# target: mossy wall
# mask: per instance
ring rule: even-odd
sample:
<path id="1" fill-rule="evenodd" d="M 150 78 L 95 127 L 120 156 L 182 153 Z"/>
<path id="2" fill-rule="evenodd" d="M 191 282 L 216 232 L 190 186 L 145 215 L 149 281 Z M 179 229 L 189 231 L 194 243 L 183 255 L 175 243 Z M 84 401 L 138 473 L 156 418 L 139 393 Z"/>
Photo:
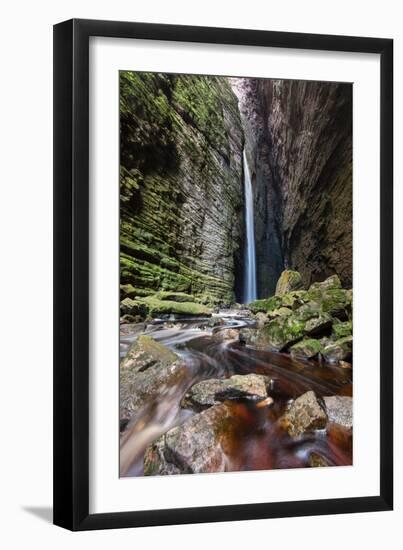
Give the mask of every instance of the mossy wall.
<path id="1" fill-rule="evenodd" d="M 257 254 L 258 297 L 264 297 L 273 294 L 276 282 L 283 268 L 301 272 L 304 285 L 323 280 L 334 273 L 338 274 L 344 286 L 352 285 L 352 84 L 344 83 L 238 78 L 231 81 L 239 100 L 240 109 L 245 129 L 245 140 L 250 164 L 255 201 L 255 234 Z"/>
<path id="2" fill-rule="evenodd" d="M 121 246 L 120 251 L 122 298 L 126 297 L 124 288 L 130 288 L 131 295 L 143 296 L 164 290 L 190 293 L 210 303 L 229 303 L 234 300 L 235 274 L 242 261 L 243 215 L 242 153 L 243 133 L 236 98 L 226 78 L 185 75 L 173 75 L 124 71 L 120 73 L 120 226 Z"/>

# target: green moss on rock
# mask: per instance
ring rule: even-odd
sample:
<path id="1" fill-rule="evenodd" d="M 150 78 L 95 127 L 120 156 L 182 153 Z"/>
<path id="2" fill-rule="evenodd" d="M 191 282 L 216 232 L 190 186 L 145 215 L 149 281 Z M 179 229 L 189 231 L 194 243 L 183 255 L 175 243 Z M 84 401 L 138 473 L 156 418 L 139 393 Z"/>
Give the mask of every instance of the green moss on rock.
<path id="1" fill-rule="evenodd" d="M 299 272 L 290 270 L 286 270 L 282 272 L 282 273 L 277 283 L 275 293 L 277 296 L 281 296 L 291 291 L 301 289 L 303 285 L 301 276 Z"/>
<path id="2" fill-rule="evenodd" d="M 277 309 L 282 306 L 282 301 L 280 297 L 276 296 L 272 296 L 271 298 L 266 299 L 262 299 L 251 302 L 248 306 L 252 313 L 264 312 L 267 313 L 273 310 Z"/>
<path id="3" fill-rule="evenodd" d="M 120 190 L 121 194 L 120 257 L 121 284 L 141 290 L 129 297 L 150 295 L 160 291 L 191 294 L 193 298 L 189 301 L 202 300 L 210 304 L 231 304 L 234 300 L 234 263 L 239 260 L 242 253 L 240 246 L 242 230 L 242 153 L 243 133 L 236 98 L 226 78 L 191 75 L 172 75 L 123 71 L 120 74 Z"/>
<path id="4" fill-rule="evenodd" d="M 161 300 L 154 296 L 150 296 L 141 299 L 141 302 L 145 304 L 148 310 L 148 315 L 154 318 L 161 316 L 173 314 L 176 315 L 193 317 L 194 316 L 211 316 L 211 310 L 204 305 L 193 302 L 181 302 L 166 300 Z"/>
<path id="5" fill-rule="evenodd" d="M 352 323 L 351 321 L 348 321 L 344 322 L 334 323 L 333 326 L 332 335 L 336 341 L 337 340 L 343 338 L 348 337 L 352 335 Z"/>
<path id="6" fill-rule="evenodd" d="M 290 352 L 291 356 L 295 359 L 311 359 L 317 356 L 322 350 L 322 346 L 319 340 L 314 339 L 310 338 L 311 339 L 304 339 L 296 344 L 290 347 Z"/>

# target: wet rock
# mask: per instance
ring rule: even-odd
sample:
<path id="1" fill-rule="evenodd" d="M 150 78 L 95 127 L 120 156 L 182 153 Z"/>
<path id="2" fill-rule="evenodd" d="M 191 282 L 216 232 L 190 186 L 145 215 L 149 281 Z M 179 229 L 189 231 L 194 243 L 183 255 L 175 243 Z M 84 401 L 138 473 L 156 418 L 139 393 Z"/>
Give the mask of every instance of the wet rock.
<path id="1" fill-rule="evenodd" d="M 347 336 L 336 341 L 324 347 L 322 354 L 323 358 L 330 363 L 338 363 L 341 361 L 345 361 L 350 359 L 352 354 L 352 344 L 353 340 L 352 336 Z"/>
<path id="2" fill-rule="evenodd" d="M 128 314 L 124 314 L 120 319 L 120 324 L 132 324 L 139 323 L 142 319 L 141 317 L 136 315 L 136 316 Z"/>
<path id="3" fill-rule="evenodd" d="M 134 300 L 128 297 L 120 302 L 120 311 L 122 318 L 124 315 L 139 316 L 143 319 L 145 319 L 148 313 L 147 305 L 137 300 Z"/>
<path id="4" fill-rule="evenodd" d="M 250 303 L 248 306 L 252 313 L 256 314 L 260 312 L 267 313 L 275 309 L 277 309 L 282 306 L 282 301 L 281 297 L 277 296 L 272 296 L 271 298 L 255 300 L 255 301 Z"/>
<path id="5" fill-rule="evenodd" d="M 339 366 L 344 369 L 350 369 L 352 368 L 352 364 L 350 362 L 344 361 L 339 361 Z"/>
<path id="6" fill-rule="evenodd" d="M 313 452 L 309 455 L 308 462 L 309 466 L 312 467 L 324 467 L 331 466 L 331 464 L 322 456 L 315 452 Z"/>
<path id="7" fill-rule="evenodd" d="M 182 473 L 180 469 L 172 463 L 166 460 L 164 455 L 165 443 L 165 436 L 163 435 L 152 444 L 147 447 L 144 457 L 144 475 L 148 476 L 155 475 L 173 475 Z"/>
<path id="8" fill-rule="evenodd" d="M 258 338 L 259 334 L 257 329 L 251 328 L 242 328 L 239 332 L 239 343 L 243 345 L 254 345 L 256 342 Z"/>
<path id="9" fill-rule="evenodd" d="M 138 301 L 144 304 L 148 311 L 148 315 L 154 318 L 162 318 L 172 316 L 179 318 L 197 318 L 210 317 L 212 312 L 211 309 L 204 305 L 191 301 L 177 301 L 165 299 L 159 299 L 158 294 L 139 299 Z"/>
<path id="10" fill-rule="evenodd" d="M 333 324 L 332 336 L 333 336 L 335 340 L 350 336 L 352 335 L 352 323 L 351 321 L 348 321 L 344 322 L 338 322 Z"/>
<path id="11" fill-rule="evenodd" d="M 276 296 L 281 296 L 291 291 L 297 290 L 303 287 L 302 279 L 300 273 L 296 271 L 286 270 L 281 273 L 281 274 L 276 286 L 276 290 L 275 292 Z"/>
<path id="12" fill-rule="evenodd" d="M 238 340 L 239 336 L 239 330 L 237 329 L 231 328 L 228 328 L 224 329 L 218 330 L 214 332 L 214 339 L 219 341 L 232 340 Z"/>
<path id="13" fill-rule="evenodd" d="M 309 299 L 307 291 L 303 290 L 298 290 L 296 291 L 292 291 L 282 295 L 282 306 L 288 307 L 292 309 L 296 309 L 308 301 Z"/>
<path id="14" fill-rule="evenodd" d="M 353 425 L 353 402 L 352 397 L 346 396 L 330 396 L 328 397 L 324 397 L 323 400 L 325 404 L 326 411 L 329 421 L 340 425 L 348 429 L 351 429 Z"/>
<path id="15" fill-rule="evenodd" d="M 263 375 L 249 374 L 247 375 L 235 375 L 227 379 L 213 379 L 202 381 L 192 386 L 183 399 L 183 407 L 190 408 L 199 411 L 223 401 L 233 398 L 237 399 L 242 398 L 249 398 L 259 400 L 267 399 L 267 387 L 270 383 L 270 378 Z"/>
<path id="16" fill-rule="evenodd" d="M 314 339 L 303 339 L 303 340 L 293 345 L 290 349 L 290 353 L 292 358 L 298 360 L 302 360 L 311 359 L 318 356 L 322 349 L 322 347 L 319 341 Z"/>
<path id="17" fill-rule="evenodd" d="M 286 316 L 292 314 L 292 310 L 287 307 L 280 307 L 280 308 L 270 311 L 267 315 L 267 316 L 269 319 L 273 319 L 277 317 Z"/>
<path id="18" fill-rule="evenodd" d="M 316 282 L 312 284 L 309 288 L 309 292 L 317 291 L 318 290 L 322 292 L 329 289 L 340 289 L 342 286 L 341 282 L 338 276 L 338 275 L 335 274 L 321 282 Z"/>
<path id="19" fill-rule="evenodd" d="M 257 322 L 257 326 L 260 327 L 262 327 L 269 322 L 270 319 L 269 318 L 267 314 L 262 312 L 258 312 L 255 316 Z"/>
<path id="20" fill-rule="evenodd" d="M 325 291 L 322 295 L 321 299 L 321 303 L 323 311 L 329 313 L 333 317 L 335 317 L 342 321 L 346 321 L 349 315 L 349 311 L 351 311 L 351 302 L 348 291 L 344 289 L 337 289 L 333 288 Z"/>
<path id="21" fill-rule="evenodd" d="M 225 471 L 227 460 L 222 445 L 222 441 L 231 423 L 231 410 L 226 404 L 217 404 L 194 416 L 183 424 L 170 430 L 150 446 L 145 453 L 144 470 L 144 475 L 160 475 L 172 473 L 202 473 L 221 472 Z"/>
<path id="22" fill-rule="evenodd" d="M 288 411 L 283 416 L 280 421 L 281 425 L 286 429 L 290 436 L 295 437 L 307 432 L 311 432 L 317 429 L 322 429 L 326 427 L 327 419 L 326 414 L 320 405 L 313 391 L 309 391 L 296 399 L 291 405 Z"/>
<path id="23" fill-rule="evenodd" d="M 280 316 L 273 320 L 267 325 L 258 331 L 255 342 L 258 346 L 269 349 L 273 351 L 282 351 L 300 340 L 304 335 L 304 322 L 292 315 Z"/>
<path id="24" fill-rule="evenodd" d="M 186 375 L 186 369 L 181 359 L 173 352 L 149 336 L 141 335 L 130 347 L 120 366 L 120 419 L 128 419 L 150 400 L 154 401 L 167 395 L 173 386 L 184 383 Z"/>
<path id="25" fill-rule="evenodd" d="M 329 333 L 333 322 L 332 318 L 329 314 L 323 313 L 319 313 L 318 317 L 314 317 L 310 319 L 308 319 L 305 325 L 305 333 L 310 336 L 314 336 L 317 337 L 322 335 L 325 333 Z"/>

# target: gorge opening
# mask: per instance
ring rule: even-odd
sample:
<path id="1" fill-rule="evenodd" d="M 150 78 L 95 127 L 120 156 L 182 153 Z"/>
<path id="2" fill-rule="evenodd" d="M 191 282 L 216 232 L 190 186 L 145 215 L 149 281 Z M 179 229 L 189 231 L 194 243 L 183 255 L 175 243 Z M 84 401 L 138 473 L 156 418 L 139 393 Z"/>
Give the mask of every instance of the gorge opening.
<path id="1" fill-rule="evenodd" d="M 120 476 L 161 475 L 351 465 L 352 461 L 352 370 L 353 366 L 352 261 L 352 85 L 345 83 L 120 71 L 120 412 Z"/>

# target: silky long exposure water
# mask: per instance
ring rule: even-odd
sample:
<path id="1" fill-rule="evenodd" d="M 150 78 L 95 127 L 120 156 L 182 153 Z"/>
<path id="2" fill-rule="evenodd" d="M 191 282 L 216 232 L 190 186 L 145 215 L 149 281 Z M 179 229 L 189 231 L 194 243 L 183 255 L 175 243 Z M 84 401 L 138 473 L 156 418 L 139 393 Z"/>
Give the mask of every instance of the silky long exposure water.
<path id="1" fill-rule="evenodd" d="M 240 343 L 238 338 L 223 341 L 219 336 L 219 331 L 228 328 L 238 329 L 254 325 L 255 321 L 240 311 L 223 311 L 209 319 L 194 321 L 158 321 L 145 325 L 121 325 L 121 359 L 125 356 L 130 344 L 141 334 L 150 335 L 180 356 L 184 363 L 183 376 L 162 394 L 152 397 L 121 431 L 121 473 L 128 476 L 143 475 L 143 457 L 147 446 L 158 437 L 173 427 L 182 424 L 195 412 L 181 408 L 181 402 L 189 387 L 200 380 L 212 378 L 226 378 L 233 375 L 254 373 L 268 375 L 271 379 L 269 395 L 274 399 L 271 407 L 259 408 L 254 401 L 239 400 L 229 402 L 236 427 L 226 444 L 227 464 L 228 471 L 305 467 L 309 465 L 309 457 L 313 452 L 324 458 L 329 465 L 348 465 L 352 463 L 352 445 L 351 434 L 336 425 L 293 439 L 279 426 L 279 420 L 291 400 L 312 389 L 319 398 L 330 395 L 352 395 L 351 372 L 339 367 L 323 366 L 317 362 L 301 363 L 293 360 L 287 354 L 264 351 Z"/>

